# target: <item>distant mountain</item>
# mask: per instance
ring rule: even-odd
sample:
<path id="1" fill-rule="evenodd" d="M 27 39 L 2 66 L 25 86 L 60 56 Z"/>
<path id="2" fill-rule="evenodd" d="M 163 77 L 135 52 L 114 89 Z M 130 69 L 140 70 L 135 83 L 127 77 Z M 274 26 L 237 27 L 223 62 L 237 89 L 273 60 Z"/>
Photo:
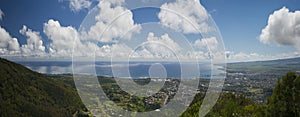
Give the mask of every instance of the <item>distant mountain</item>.
<path id="1" fill-rule="evenodd" d="M 282 59 L 266 61 L 247 62 L 231 63 L 227 64 L 228 72 L 235 72 L 239 71 L 243 72 L 268 73 L 277 74 L 282 76 L 288 72 L 295 72 L 300 71 L 300 58 L 290 58 L 288 59 Z"/>
<path id="2" fill-rule="evenodd" d="M 37 117 L 66 117 L 71 116 L 79 110 L 83 109 L 84 107 L 75 89 L 70 85 L 66 84 L 61 81 L 51 78 L 46 75 L 34 72 L 23 66 L 0 58 L 0 117 L 28 117 L 32 116 Z"/>

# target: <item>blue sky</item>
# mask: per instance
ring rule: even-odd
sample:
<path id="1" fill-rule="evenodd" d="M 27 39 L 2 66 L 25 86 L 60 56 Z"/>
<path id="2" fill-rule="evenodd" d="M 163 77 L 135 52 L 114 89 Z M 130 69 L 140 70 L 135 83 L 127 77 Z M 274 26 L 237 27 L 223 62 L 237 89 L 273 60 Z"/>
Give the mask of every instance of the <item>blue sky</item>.
<path id="1" fill-rule="evenodd" d="M 46 0 L 42 1 L 38 0 L 28 0 L 24 1 L 12 0 L 4 0 L 0 1 L 0 8 L 4 13 L 5 14 L 2 21 L 1 20 L 0 25 L 6 29 L 11 35 L 18 38 L 21 44 L 25 43 L 26 41 L 26 37 L 22 36 L 19 32 L 23 25 L 26 25 L 32 29 L 41 32 L 43 32 L 43 24 L 49 20 L 50 19 L 54 19 L 59 20 L 62 25 L 71 25 L 76 28 L 79 28 L 79 26 L 84 18 L 88 12 L 88 10 L 84 10 L 76 13 L 72 12 L 69 6 L 68 2 L 60 2 L 57 0 Z M 41 34 L 46 43 L 47 41 L 46 36 L 42 33 Z"/>
<path id="2" fill-rule="evenodd" d="M 274 43 L 268 44 L 263 43 L 259 40 L 262 30 L 267 26 L 269 17 L 273 12 L 285 7 L 292 12 L 300 10 L 300 0 L 231 0 L 201 0 L 201 3 L 211 15 L 218 27 L 222 35 L 226 50 L 236 54 L 241 53 L 249 54 L 253 53 L 258 54 L 263 56 L 266 55 L 274 56 L 287 53 L 300 51 L 294 46 Z M 72 26 L 74 29 L 78 29 L 88 12 L 92 7 L 97 5 L 97 1 L 92 1 L 90 6 L 79 10 L 70 9 L 70 2 L 61 0 L 28 0 L 24 1 L 10 0 L 2 0 L 0 3 L 0 9 L 4 14 L 2 20 L 0 20 L 0 26 L 8 32 L 12 37 L 17 38 L 20 45 L 26 44 L 27 37 L 19 33 L 19 31 L 25 24 L 30 29 L 39 33 L 43 41 L 43 45 L 47 48 L 51 42 L 51 40 L 44 32 L 45 23 L 52 19 L 59 22 L 62 27 Z M 159 22 L 157 15 L 160 11 L 159 9 L 144 9 L 143 11 L 137 10 L 133 11 L 133 19 L 135 23 L 140 24 L 151 21 L 155 22 Z M 49 52 L 49 49 L 45 50 Z"/>
<path id="3" fill-rule="evenodd" d="M 274 53 L 272 54 L 294 51 L 294 47 L 279 47 L 272 45 L 265 45 L 259 42 L 258 37 L 260 34 L 262 29 L 267 25 L 267 21 L 270 14 L 271 14 L 276 10 L 280 9 L 284 6 L 290 9 L 291 11 L 300 10 L 300 5 L 299 7 L 300 1 L 298 0 L 239 0 L 202 0 L 202 3 L 211 14 L 219 28 L 222 34 L 227 51 L 228 50 L 239 52 L 244 52 L 248 53 L 255 52 L 263 54 Z"/>

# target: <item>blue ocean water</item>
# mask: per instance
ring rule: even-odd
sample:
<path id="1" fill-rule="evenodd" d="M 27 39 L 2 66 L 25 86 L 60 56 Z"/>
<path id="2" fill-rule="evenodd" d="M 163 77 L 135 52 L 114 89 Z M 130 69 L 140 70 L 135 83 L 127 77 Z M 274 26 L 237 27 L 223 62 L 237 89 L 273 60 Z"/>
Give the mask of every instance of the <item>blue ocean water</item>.
<path id="1" fill-rule="evenodd" d="M 105 62 L 96 62 L 93 64 L 85 64 L 84 62 L 79 66 L 75 66 L 72 70 L 72 61 L 36 61 L 32 62 L 24 61 L 19 61 L 17 62 L 25 66 L 34 71 L 42 73 L 51 74 L 72 74 L 74 69 L 77 69 L 74 71 L 79 71 L 82 73 L 91 74 L 95 74 L 99 76 L 122 77 L 141 78 L 149 78 L 150 74 L 149 69 L 154 64 L 158 64 L 157 62 L 131 62 L 126 64 L 121 62 L 117 63 Z M 184 76 L 186 78 L 211 78 L 212 76 L 216 76 L 225 72 L 221 69 L 221 66 L 213 67 L 209 64 L 199 64 L 198 70 L 194 64 L 190 66 L 186 64 L 184 68 L 182 64 L 170 62 L 164 62 L 160 63 L 163 67 L 167 78 L 180 78 Z M 127 72 L 124 74 L 119 74 L 123 72 Z"/>

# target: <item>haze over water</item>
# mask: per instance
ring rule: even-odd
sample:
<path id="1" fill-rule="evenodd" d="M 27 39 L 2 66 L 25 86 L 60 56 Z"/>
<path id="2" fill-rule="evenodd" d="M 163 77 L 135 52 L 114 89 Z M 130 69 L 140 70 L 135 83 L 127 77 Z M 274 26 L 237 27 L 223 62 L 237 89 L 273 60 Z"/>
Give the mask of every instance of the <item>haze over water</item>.
<path id="1" fill-rule="evenodd" d="M 81 69 L 82 72 L 88 74 L 94 74 L 95 69 L 96 71 L 97 76 L 107 76 L 111 77 L 113 76 L 115 77 L 128 78 L 125 74 L 113 74 L 113 72 L 112 68 L 119 70 L 129 70 L 130 77 L 133 78 L 148 78 L 150 77 L 149 68 L 154 64 L 161 64 L 164 69 L 165 69 L 167 78 L 180 78 L 183 76 L 182 75 L 186 78 L 210 78 L 212 73 L 213 75 L 214 73 L 213 77 L 217 77 L 217 75 L 224 72 L 224 71 L 221 66 L 216 66 L 215 64 L 213 70 L 210 69 L 212 68 L 210 64 L 199 64 L 199 71 L 193 67 L 189 67 L 189 64 L 185 64 L 183 63 L 181 64 L 173 62 L 164 62 L 160 63 L 156 62 L 131 62 L 128 64 L 121 62 L 111 64 L 111 62 L 97 62 L 93 65 L 94 64 L 83 64 L 82 66 L 75 68 Z M 67 62 L 65 61 L 56 62 L 58 61 L 41 62 L 35 61 L 36 62 L 20 61 L 22 62 L 17 62 L 25 66 L 34 71 L 41 72 L 39 73 L 54 74 L 71 74 L 73 73 L 72 68 L 72 62 L 70 61 Z M 182 73 L 181 68 L 182 65 L 186 65 L 185 66 L 186 71 L 194 72 L 198 73 L 198 75 L 192 74 L 188 74 L 184 75 Z"/>

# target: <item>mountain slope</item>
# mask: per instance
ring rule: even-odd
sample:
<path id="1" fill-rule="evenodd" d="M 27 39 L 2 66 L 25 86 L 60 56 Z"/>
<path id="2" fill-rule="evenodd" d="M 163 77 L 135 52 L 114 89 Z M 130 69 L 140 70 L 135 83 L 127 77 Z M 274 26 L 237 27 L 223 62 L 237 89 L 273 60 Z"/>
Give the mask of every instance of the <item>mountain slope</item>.
<path id="1" fill-rule="evenodd" d="M 78 95 L 74 88 L 60 81 L 49 78 L 45 75 L 34 72 L 18 64 L 0 58 L 0 116 L 9 117 L 16 116 L 34 116 L 41 117 L 39 116 L 48 117 L 71 116 L 78 110 L 84 108 Z"/>

